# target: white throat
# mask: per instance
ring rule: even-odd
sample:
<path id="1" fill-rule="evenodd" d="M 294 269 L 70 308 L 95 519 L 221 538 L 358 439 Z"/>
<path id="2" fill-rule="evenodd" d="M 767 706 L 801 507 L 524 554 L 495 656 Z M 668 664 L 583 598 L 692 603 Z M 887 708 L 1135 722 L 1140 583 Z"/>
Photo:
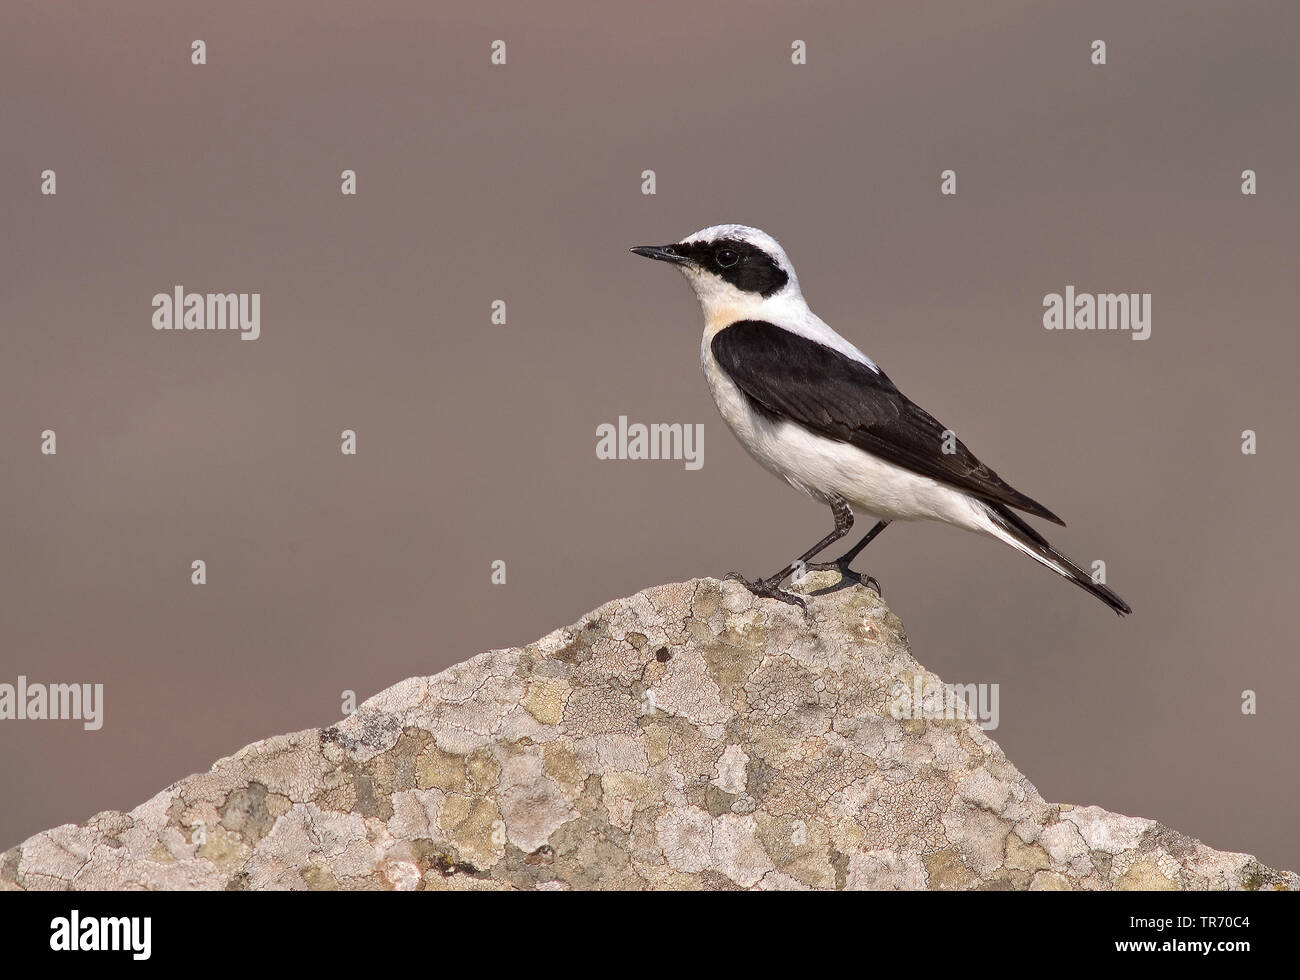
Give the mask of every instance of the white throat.
<path id="1" fill-rule="evenodd" d="M 769 322 L 791 332 L 822 344 L 879 372 L 878 366 L 865 354 L 813 313 L 805 300 L 793 275 L 782 289 L 766 298 L 760 294 L 741 290 L 712 274 L 688 267 L 681 267 L 681 271 L 694 290 L 705 318 L 704 343 L 706 347 L 716 333 L 740 320 L 759 320 Z"/>

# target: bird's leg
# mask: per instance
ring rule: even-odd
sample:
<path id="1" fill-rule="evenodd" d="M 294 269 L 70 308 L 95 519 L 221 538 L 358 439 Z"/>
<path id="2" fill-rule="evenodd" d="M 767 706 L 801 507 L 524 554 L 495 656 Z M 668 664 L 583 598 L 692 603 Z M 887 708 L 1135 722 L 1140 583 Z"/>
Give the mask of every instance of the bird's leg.
<path id="1" fill-rule="evenodd" d="M 880 595 L 881 590 L 878 582 L 871 576 L 852 572 L 850 568 L 851 563 L 866 547 L 881 532 L 889 525 L 890 521 L 883 520 L 876 523 L 863 539 L 838 559 L 832 562 L 811 564 L 807 566 L 809 570 L 837 570 L 845 580 L 856 579 L 859 583 L 872 588 Z"/>
<path id="2" fill-rule="evenodd" d="M 806 610 L 806 602 L 795 594 L 781 590 L 779 586 L 790 575 L 807 567 L 807 562 L 850 531 L 854 522 L 853 514 L 846 501 L 838 496 L 833 496 L 830 502 L 835 524 L 833 530 L 805 553 L 769 578 L 751 581 L 735 572 L 728 574 L 725 578 L 740 581 L 754 594 L 762 597 L 773 598 L 800 606 Z"/>

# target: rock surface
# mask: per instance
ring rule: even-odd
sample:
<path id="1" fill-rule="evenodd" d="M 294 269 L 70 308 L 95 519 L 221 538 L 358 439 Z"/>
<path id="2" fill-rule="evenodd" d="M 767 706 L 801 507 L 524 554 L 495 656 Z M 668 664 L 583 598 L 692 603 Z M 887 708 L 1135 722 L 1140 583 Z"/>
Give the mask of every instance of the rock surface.
<path id="1" fill-rule="evenodd" d="M 1045 801 L 964 710 L 946 719 L 933 698 L 912 711 L 917 684 L 941 683 L 910 656 L 900 622 L 874 592 L 859 586 L 815 596 L 808 615 L 782 602 L 755 599 L 738 584 L 704 579 L 659 587 L 618 600 L 524 648 L 489 651 L 431 677 L 412 678 L 381 692 L 338 725 L 265 739 L 164 790 L 129 813 L 103 811 L 84 824 L 55 827 L 0 855 L 0 889 L 481 889 L 508 888 L 804 889 L 1296 889 L 1300 877 L 1263 867 L 1249 855 L 1215 851 L 1154 821 Z"/>

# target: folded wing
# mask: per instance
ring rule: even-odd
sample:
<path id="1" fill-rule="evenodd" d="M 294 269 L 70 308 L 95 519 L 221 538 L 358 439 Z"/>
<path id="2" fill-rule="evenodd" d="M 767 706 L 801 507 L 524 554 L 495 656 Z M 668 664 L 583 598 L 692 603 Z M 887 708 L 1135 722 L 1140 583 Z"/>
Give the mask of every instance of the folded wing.
<path id="1" fill-rule="evenodd" d="M 746 320 L 733 323 L 713 336 L 710 347 L 720 366 L 761 411 L 771 416 L 785 418 L 825 437 L 852 444 L 892 463 L 954 487 L 986 501 L 1003 504 L 1064 526 L 1063 521 L 1036 501 L 1012 488 L 954 437 L 944 441 L 945 427 L 901 393 L 886 375 L 842 353 L 764 321 Z"/>

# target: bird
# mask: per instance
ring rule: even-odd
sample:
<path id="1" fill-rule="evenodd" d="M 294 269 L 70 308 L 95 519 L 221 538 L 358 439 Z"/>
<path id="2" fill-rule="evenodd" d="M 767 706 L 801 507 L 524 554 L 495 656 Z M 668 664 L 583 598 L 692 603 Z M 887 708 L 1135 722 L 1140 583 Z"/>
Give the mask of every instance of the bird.
<path id="1" fill-rule="evenodd" d="M 1121 597 L 1055 548 L 1016 511 L 1064 526 L 1064 521 L 1040 503 L 1009 485 L 930 414 L 906 397 L 874 361 L 812 312 L 803 295 L 792 263 L 776 239 L 758 228 L 735 224 L 709 226 L 671 245 L 632 247 L 634 254 L 671 264 L 684 275 L 700 303 L 705 322 L 700 360 L 711 395 L 731 432 L 760 465 L 812 499 L 830 507 L 834 524 L 831 532 L 772 576 L 751 580 L 735 572 L 727 576 L 744 584 L 753 594 L 807 608 L 804 598 L 780 588 L 785 579 L 808 570 L 837 570 L 843 586 L 858 582 L 879 589 L 876 579 L 852 571 L 851 562 L 893 521 L 935 520 L 999 540 L 1086 590 L 1121 616 L 1133 611 Z M 865 536 L 836 561 L 815 563 L 811 560 L 851 532 L 857 513 L 875 522 Z"/>

